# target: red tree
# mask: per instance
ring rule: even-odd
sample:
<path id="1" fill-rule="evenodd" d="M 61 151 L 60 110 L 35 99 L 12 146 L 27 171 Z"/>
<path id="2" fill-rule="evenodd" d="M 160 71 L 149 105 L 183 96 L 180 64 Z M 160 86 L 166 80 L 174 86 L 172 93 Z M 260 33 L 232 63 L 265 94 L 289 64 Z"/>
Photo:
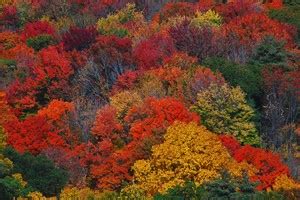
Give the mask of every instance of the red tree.
<path id="1" fill-rule="evenodd" d="M 138 65 L 138 69 L 145 70 L 152 69 L 157 67 L 161 65 L 164 58 L 168 57 L 174 53 L 175 52 L 175 48 L 172 41 L 170 37 L 162 35 L 155 35 L 141 42 L 135 47 L 134 52 L 134 57 Z"/>
<path id="2" fill-rule="evenodd" d="M 48 103 L 50 99 L 56 98 L 60 98 L 67 99 L 70 92 L 69 81 L 70 76 L 73 74 L 73 70 L 70 65 L 70 63 L 64 55 L 63 51 L 57 47 L 49 47 L 44 49 L 39 52 L 35 61 L 34 65 L 29 67 L 29 71 L 28 75 L 25 79 L 16 80 L 10 87 L 8 91 L 8 99 L 10 104 L 16 106 L 21 110 L 27 109 L 39 106 Z"/>
<path id="3" fill-rule="evenodd" d="M 37 22 L 27 23 L 24 28 L 24 29 L 21 34 L 23 41 L 25 41 L 29 38 L 31 38 L 40 35 L 49 35 L 55 38 L 56 38 L 56 31 L 53 25 L 46 21 L 35 21 Z"/>
<path id="4" fill-rule="evenodd" d="M 256 189 L 263 190 L 273 187 L 271 186 L 275 183 L 275 179 L 280 175 L 284 174 L 289 175 L 289 170 L 287 166 L 281 162 L 280 156 L 272 152 L 262 149 L 253 147 L 249 145 L 244 146 L 240 146 L 239 142 L 235 138 L 231 136 L 220 136 L 220 139 L 224 146 L 228 149 L 235 159 L 239 162 L 245 162 L 255 167 L 256 171 L 254 175 L 249 178 L 254 182 L 260 182 Z"/>
<path id="5" fill-rule="evenodd" d="M 68 32 L 63 35 L 63 41 L 65 49 L 68 51 L 75 49 L 80 51 L 86 48 L 87 48 L 95 41 L 97 33 L 95 27 L 81 28 L 75 27 L 71 27 Z"/>
<path id="6" fill-rule="evenodd" d="M 52 125 L 48 123 L 46 117 L 38 116 L 32 116 L 27 118 L 23 121 L 16 120 L 8 122 L 4 127 L 7 133 L 7 143 L 17 150 L 18 152 L 22 153 L 28 151 L 33 154 L 38 154 L 42 151 L 50 147 L 61 147 L 63 148 L 67 146 L 65 142 Z"/>
<path id="7" fill-rule="evenodd" d="M 269 35 L 273 36 L 277 39 L 286 41 L 288 47 L 291 47 L 295 44 L 293 39 L 296 32 L 294 28 L 290 26 L 271 19 L 266 15 L 262 13 L 253 13 L 241 17 L 237 17 L 224 26 L 222 31 L 225 35 L 230 36 L 233 34 L 235 36 L 244 44 L 251 46 L 255 45 L 258 42 L 262 40 L 265 36 Z"/>
<path id="8" fill-rule="evenodd" d="M 170 125 L 177 120 L 187 122 L 195 121 L 199 123 L 199 117 L 194 113 L 189 112 L 180 101 L 173 98 L 158 99 L 148 98 L 143 105 L 137 107 L 133 106 L 125 118 L 125 122 L 123 125 L 123 129 L 127 130 L 130 126 L 129 134 L 131 135 L 121 138 L 122 134 L 120 131 L 120 124 L 116 119 L 116 115 L 113 108 L 107 107 L 99 111 L 93 129 L 93 133 L 101 136 L 95 146 L 91 148 L 89 155 L 91 164 L 91 175 L 95 180 L 99 188 L 106 189 L 116 189 L 120 187 L 122 182 L 131 180 L 131 175 L 130 170 L 135 161 L 149 157 L 151 153 L 151 146 L 160 143 L 167 128 Z"/>

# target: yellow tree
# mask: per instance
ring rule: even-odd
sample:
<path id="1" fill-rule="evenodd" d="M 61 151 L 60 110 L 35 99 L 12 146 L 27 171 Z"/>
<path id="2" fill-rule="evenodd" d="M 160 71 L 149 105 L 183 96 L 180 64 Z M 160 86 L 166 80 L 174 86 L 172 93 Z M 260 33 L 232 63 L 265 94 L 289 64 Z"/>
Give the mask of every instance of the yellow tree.
<path id="1" fill-rule="evenodd" d="M 222 134 L 229 134 L 235 136 L 240 142 L 244 144 L 259 145 L 260 141 L 255 125 L 252 120 L 254 116 L 254 112 L 253 108 L 248 105 L 245 97 L 245 93 L 238 87 L 231 87 L 226 84 L 222 86 L 212 85 L 207 89 L 199 92 L 197 97 L 197 101 L 193 108 L 201 117 L 202 120 L 202 124 L 215 133 Z"/>
<path id="2" fill-rule="evenodd" d="M 135 187 L 137 186 L 151 195 L 160 192 L 164 192 L 168 189 L 178 185 L 182 184 L 187 180 L 192 180 L 197 184 L 201 184 L 219 177 L 222 170 L 227 170 L 234 175 L 240 175 L 242 169 L 242 165 L 237 164 L 225 148 L 221 143 L 217 136 L 209 131 L 204 126 L 199 126 L 195 123 L 186 124 L 182 122 L 177 122 L 168 128 L 164 138 L 165 140 L 162 144 L 153 146 L 152 151 L 153 151 L 152 156 L 149 160 L 140 160 L 135 163 L 133 167 L 134 173 L 134 178 L 136 184 L 130 187 Z"/>

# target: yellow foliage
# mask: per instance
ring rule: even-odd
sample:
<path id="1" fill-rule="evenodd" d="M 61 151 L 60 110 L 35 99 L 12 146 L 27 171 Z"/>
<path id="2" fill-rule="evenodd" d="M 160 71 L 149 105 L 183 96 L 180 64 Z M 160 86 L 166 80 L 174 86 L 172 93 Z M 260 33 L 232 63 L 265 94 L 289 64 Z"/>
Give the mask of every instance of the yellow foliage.
<path id="1" fill-rule="evenodd" d="M 116 13 L 108 16 L 109 17 L 104 18 L 100 18 L 97 23 L 97 28 L 100 33 L 106 35 L 116 35 L 120 37 L 129 36 L 129 37 L 133 37 L 136 35 L 140 35 L 141 30 L 146 24 L 143 14 L 141 12 L 137 12 L 134 4 L 127 4 L 126 7 L 120 10 Z M 132 22 L 129 27 L 128 22 Z"/>
<path id="2" fill-rule="evenodd" d="M 222 23 L 222 17 L 216 12 L 212 10 L 208 10 L 207 12 L 203 13 L 199 11 L 196 12 L 196 17 L 191 20 L 191 24 L 197 27 L 201 27 L 206 25 L 211 26 L 219 27 Z"/>
<path id="3" fill-rule="evenodd" d="M 153 194 L 157 192 L 163 192 L 179 184 L 183 184 L 188 179 L 193 181 L 198 185 L 216 178 L 219 177 L 222 170 L 227 169 L 231 174 L 240 176 L 243 167 L 238 165 L 221 143 L 216 135 L 207 130 L 204 126 L 199 126 L 195 123 L 186 124 L 181 122 L 177 122 L 169 127 L 166 134 L 164 143 L 152 147 L 152 157 L 148 160 L 140 160 L 135 163 L 133 167 L 135 180 L 137 187 L 147 192 L 147 194 Z"/>
<path id="4" fill-rule="evenodd" d="M 260 145 L 260 140 L 255 125 L 251 120 L 253 119 L 254 115 L 254 111 L 247 103 L 245 97 L 245 93 L 238 87 L 231 87 L 226 84 L 222 86 L 212 85 L 206 90 L 201 91 L 198 93 L 197 102 L 192 108 L 201 115 L 202 122 L 208 129 L 216 133 L 223 134 L 230 134 L 236 137 L 241 143 L 255 145 Z"/>
<path id="5" fill-rule="evenodd" d="M 290 178 L 285 174 L 278 176 L 275 181 L 275 182 L 272 187 L 275 191 L 286 190 L 284 191 L 293 190 L 300 190 L 300 184 L 296 182 L 292 179 Z"/>
<path id="6" fill-rule="evenodd" d="M 136 92 L 124 91 L 119 93 L 118 93 L 110 98 L 110 102 L 113 107 L 116 108 L 118 116 L 118 117 L 122 117 L 123 116 L 127 113 L 128 109 L 132 107 L 134 105 L 138 105 L 142 103 L 142 98 Z"/>
<path id="7" fill-rule="evenodd" d="M 102 192 L 95 190 L 93 190 L 87 187 L 84 188 L 68 187 L 61 192 L 60 196 L 61 200 L 80 199 L 100 199 L 98 200 L 105 199 L 117 199 L 117 195 L 115 192 L 107 191 Z"/>
<path id="8" fill-rule="evenodd" d="M 13 166 L 13 162 L 7 158 L 2 154 L 0 154 L 0 159 L 1 173 L 4 174 L 9 174 L 9 173 Z"/>
<path id="9" fill-rule="evenodd" d="M 0 128 L 0 149 L 3 149 L 6 145 L 6 135 L 3 127 L 1 125 Z"/>
<path id="10" fill-rule="evenodd" d="M 16 179 L 21 185 L 23 187 L 25 187 L 27 184 L 27 182 L 23 180 L 22 174 L 18 173 L 14 174 L 11 176 Z"/>
<path id="11" fill-rule="evenodd" d="M 12 0 L 0 0 L 0 8 L 6 5 L 10 5 L 13 4 L 14 1 Z"/>
<path id="12" fill-rule="evenodd" d="M 59 32 L 63 32 L 68 30 L 71 26 L 74 26 L 74 22 L 73 21 L 70 17 L 63 16 L 63 17 L 58 18 L 56 22 L 54 24 L 57 30 L 59 30 Z"/>
<path id="13" fill-rule="evenodd" d="M 47 198 L 43 196 L 43 194 L 39 192 L 35 191 L 36 192 L 31 192 L 26 196 L 29 198 L 33 200 L 46 200 Z M 18 200 L 25 199 L 23 198 L 18 198 Z"/>
<path id="14" fill-rule="evenodd" d="M 148 74 L 139 80 L 139 84 L 137 86 L 135 90 L 142 98 L 149 97 L 155 97 L 160 98 L 165 96 L 166 94 L 166 92 L 162 82 L 161 81 L 158 77 L 150 74 Z"/>

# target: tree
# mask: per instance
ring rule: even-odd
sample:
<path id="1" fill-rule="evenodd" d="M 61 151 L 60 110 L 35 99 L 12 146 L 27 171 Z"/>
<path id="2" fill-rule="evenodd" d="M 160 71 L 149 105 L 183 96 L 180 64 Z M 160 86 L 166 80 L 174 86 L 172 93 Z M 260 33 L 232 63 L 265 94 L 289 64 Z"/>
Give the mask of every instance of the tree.
<path id="1" fill-rule="evenodd" d="M 259 190 L 266 190 L 272 187 L 275 183 L 276 178 L 279 176 L 289 176 L 289 169 L 284 163 L 283 164 L 279 155 L 270 151 L 258 148 L 253 147 L 248 145 L 242 146 L 239 143 L 234 137 L 225 136 L 221 136 L 220 139 L 223 144 L 230 152 L 236 161 L 240 163 L 245 162 L 251 165 L 255 170 L 249 175 L 252 182 L 256 182 L 258 183 L 256 188 Z"/>
<path id="2" fill-rule="evenodd" d="M 116 80 L 118 76 L 128 70 L 133 69 L 132 45 L 131 39 L 127 38 L 119 38 L 115 36 L 98 36 L 95 43 L 90 47 L 90 54 L 94 63 L 97 64 L 100 69 L 101 75 L 105 81 L 108 87 L 110 88 Z"/>
<path id="3" fill-rule="evenodd" d="M 230 167 L 234 162 L 230 155 L 218 139 L 217 136 L 206 129 L 202 126 L 198 126 L 194 123 L 187 124 L 182 122 L 178 122 L 169 127 L 164 137 L 164 143 L 152 147 L 152 156 L 147 160 L 140 160 L 135 163 L 133 167 L 134 173 L 135 183 L 149 194 L 153 194 L 157 192 L 164 192 L 173 187 L 179 184 L 183 184 L 187 180 L 193 181 L 197 184 L 201 184 L 214 179 L 219 176 L 222 170 L 227 169 L 230 171 L 238 170 L 238 165 L 234 166 L 234 170 Z"/>
<path id="4" fill-rule="evenodd" d="M 73 69 L 72 69 L 69 61 L 60 48 L 52 46 L 41 50 L 38 52 L 37 57 L 33 65 L 34 66 L 28 66 L 29 73 L 26 77 L 22 79 L 18 79 L 12 84 L 8 90 L 8 102 L 12 105 L 19 108 L 22 111 L 29 109 L 35 109 L 41 106 L 45 105 L 52 99 L 56 98 L 69 99 L 70 91 L 69 82 L 70 78 L 73 73 Z"/>
<path id="5" fill-rule="evenodd" d="M 195 7 L 192 3 L 182 2 L 172 2 L 165 4 L 165 5 L 160 11 L 160 12 L 153 17 L 155 21 L 159 22 L 157 23 L 163 23 L 161 22 L 166 21 L 170 18 L 178 16 L 193 16 L 195 12 Z"/>
<path id="6" fill-rule="evenodd" d="M 132 179 L 131 168 L 136 160 L 147 158 L 151 155 L 151 147 L 162 142 L 163 136 L 168 126 L 174 123 L 176 121 L 193 122 L 199 122 L 198 116 L 194 113 L 189 112 L 181 102 L 173 98 L 169 98 L 161 99 L 149 98 L 138 104 L 133 104 L 126 114 L 118 116 L 115 108 L 110 105 L 99 110 L 92 131 L 95 137 L 95 141 L 94 148 L 91 148 L 91 158 L 94 157 L 91 161 L 91 175 L 100 189 L 119 189 L 123 183 Z M 125 102 L 128 100 L 124 98 Z"/>
<path id="7" fill-rule="evenodd" d="M 262 93 L 263 87 L 263 78 L 261 74 L 263 66 L 256 64 L 239 64 L 228 60 L 223 58 L 215 57 L 208 57 L 201 63 L 205 66 L 209 67 L 213 72 L 219 71 L 230 85 L 235 87 L 239 86 L 246 94 L 248 100 L 252 99 L 256 100 L 257 106 L 260 106 Z M 243 74 L 243 76 L 240 75 Z"/>
<path id="8" fill-rule="evenodd" d="M 189 56 L 193 56 L 197 57 L 200 61 L 204 59 L 205 57 L 218 54 L 218 49 L 217 49 L 215 44 L 214 43 L 214 32 L 211 27 L 207 26 L 203 27 L 196 27 L 191 25 L 191 21 L 187 19 L 184 20 L 184 21 L 174 26 L 169 29 L 169 33 L 172 38 L 174 41 L 175 47 L 180 51 L 187 52 Z"/>
<path id="9" fill-rule="evenodd" d="M 113 14 L 108 15 L 106 18 L 100 18 L 97 23 L 97 28 L 100 33 L 100 34 L 107 35 L 114 35 L 120 37 L 124 37 L 126 36 L 132 38 L 134 37 L 136 32 L 142 27 L 146 25 L 146 23 L 143 15 L 142 12 L 137 11 L 134 4 L 132 4 L 128 3 L 125 7 L 121 9 L 117 12 Z"/>
<path id="10" fill-rule="evenodd" d="M 238 1 L 227 2 L 226 4 L 220 4 L 216 5 L 214 9 L 220 14 L 226 23 L 227 23 L 234 19 L 238 17 L 240 17 L 253 13 L 259 13 L 263 11 L 263 8 L 258 4 L 253 1 L 238 0 Z"/>
<path id="11" fill-rule="evenodd" d="M 16 120 L 8 122 L 4 127 L 7 133 L 7 143 L 19 152 L 22 153 L 28 151 L 35 155 L 39 154 L 42 150 L 46 149 L 52 146 L 65 148 L 67 144 L 59 134 L 59 130 L 58 132 L 53 125 L 49 123 L 46 117 L 42 116 L 31 116 L 22 121 Z"/>
<path id="12" fill-rule="evenodd" d="M 32 188 L 42 192 L 45 196 L 49 197 L 55 195 L 59 195 L 62 189 L 66 184 L 68 180 L 68 175 L 66 171 L 56 168 L 52 162 L 43 156 L 34 156 L 29 153 L 20 154 L 13 150 L 8 148 L 9 149 L 5 149 L 4 154 L 6 156 L 13 161 L 14 164 L 13 171 L 19 173 L 23 174 L 25 179 Z"/>
<path id="13" fill-rule="evenodd" d="M 138 67 L 138 69 L 145 70 L 156 68 L 162 64 L 163 59 L 170 56 L 175 52 L 175 48 L 171 38 L 167 36 L 160 34 L 156 34 L 149 38 L 142 41 L 138 44 L 136 46 L 133 51 L 134 57 L 136 60 Z"/>
<path id="14" fill-rule="evenodd" d="M 234 19 L 224 26 L 222 27 L 224 34 L 228 36 L 232 34 L 240 40 L 244 44 L 251 46 L 256 44 L 260 42 L 265 36 L 270 35 L 279 40 L 285 40 L 287 48 L 294 46 L 294 41 L 293 39 L 295 34 L 295 30 L 290 26 L 271 19 L 267 15 L 258 13 L 253 13 Z M 240 28 L 242 27 L 247 27 L 247 29 Z"/>
<path id="15" fill-rule="evenodd" d="M 42 34 L 44 35 L 46 34 L 53 37 L 54 38 L 56 38 L 56 31 L 53 25 L 46 21 L 37 21 L 30 23 L 26 23 L 24 29 L 21 34 L 21 38 L 25 41 L 30 38 L 35 37 Z"/>
<path id="16" fill-rule="evenodd" d="M 72 26 L 64 35 L 63 33 L 63 40 L 64 48 L 68 51 L 75 49 L 79 51 L 80 51 L 86 48 L 90 48 L 88 47 L 95 41 L 97 34 L 95 27 L 93 27 L 81 28 Z"/>
<path id="17" fill-rule="evenodd" d="M 224 133 L 234 135 L 238 140 L 244 144 L 259 145 L 260 143 L 260 138 L 255 127 L 255 124 L 251 121 L 254 116 L 254 111 L 247 103 L 245 99 L 245 95 L 238 86 L 236 89 L 227 85 L 220 86 L 213 85 L 206 90 L 199 92 L 198 95 L 197 102 L 192 108 L 201 115 L 202 122 L 208 129 L 214 132 L 219 134 Z"/>
<path id="18" fill-rule="evenodd" d="M 258 45 L 255 50 L 255 52 L 252 58 L 253 62 L 264 65 L 269 64 L 282 64 L 286 63 L 287 58 L 287 54 L 284 48 L 284 42 L 282 41 L 277 41 L 274 37 L 266 36 Z"/>

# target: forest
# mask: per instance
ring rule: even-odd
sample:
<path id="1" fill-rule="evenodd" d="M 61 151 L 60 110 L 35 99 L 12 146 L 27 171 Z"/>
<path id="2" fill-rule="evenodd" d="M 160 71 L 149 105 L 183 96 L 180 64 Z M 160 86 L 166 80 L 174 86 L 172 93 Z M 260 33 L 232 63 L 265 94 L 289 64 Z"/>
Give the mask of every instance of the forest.
<path id="1" fill-rule="evenodd" d="M 115 0 L 0 0 L 0 200 L 257 200 L 300 200 L 300 0 Z"/>

